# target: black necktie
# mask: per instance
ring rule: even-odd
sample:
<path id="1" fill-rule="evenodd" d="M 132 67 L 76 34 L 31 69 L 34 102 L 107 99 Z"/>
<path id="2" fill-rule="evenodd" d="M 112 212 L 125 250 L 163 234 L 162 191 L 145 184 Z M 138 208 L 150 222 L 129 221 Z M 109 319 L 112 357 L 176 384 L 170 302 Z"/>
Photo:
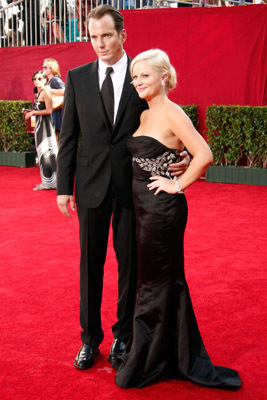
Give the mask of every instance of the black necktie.
<path id="1" fill-rule="evenodd" d="M 111 123 L 111 126 L 113 126 L 114 118 L 114 93 L 113 84 L 110 75 L 113 70 L 113 68 L 111 67 L 107 67 L 105 80 L 103 82 L 101 92 L 102 97 L 105 108 L 109 119 Z"/>

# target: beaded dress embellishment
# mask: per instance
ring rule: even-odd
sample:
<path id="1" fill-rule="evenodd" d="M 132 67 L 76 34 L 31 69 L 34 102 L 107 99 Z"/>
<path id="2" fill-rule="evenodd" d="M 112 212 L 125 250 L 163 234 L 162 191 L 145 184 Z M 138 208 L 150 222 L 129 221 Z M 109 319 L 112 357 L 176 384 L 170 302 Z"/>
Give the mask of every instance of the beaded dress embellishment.
<path id="1" fill-rule="evenodd" d="M 171 178 L 169 173 L 168 172 L 168 168 L 170 164 L 181 161 L 180 160 L 180 152 L 177 150 L 170 150 L 165 152 L 159 156 L 155 158 L 143 158 L 133 157 L 133 162 L 136 162 L 140 167 L 142 169 L 146 171 L 151 172 L 151 175 L 154 176 L 158 175 L 165 176 Z"/>

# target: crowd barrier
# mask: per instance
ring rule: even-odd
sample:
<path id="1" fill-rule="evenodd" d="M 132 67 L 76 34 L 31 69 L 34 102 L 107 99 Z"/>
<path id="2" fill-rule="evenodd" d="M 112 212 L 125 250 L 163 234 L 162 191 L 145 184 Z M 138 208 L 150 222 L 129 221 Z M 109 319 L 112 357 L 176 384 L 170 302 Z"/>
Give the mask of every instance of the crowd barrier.
<path id="1" fill-rule="evenodd" d="M 0 47 L 30 46 L 83 41 L 89 41 L 88 27 L 86 21 L 87 16 L 91 9 L 102 4 L 109 4 L 118 9 L 125 10 L 129 9 L 162 8 L 193 7 L 206 7 L 231 6 L 257 3 L 261 3 L 267 0 L 233 0 L 229 1 L 221 0 L 51 0 L 0 0 Z"/>

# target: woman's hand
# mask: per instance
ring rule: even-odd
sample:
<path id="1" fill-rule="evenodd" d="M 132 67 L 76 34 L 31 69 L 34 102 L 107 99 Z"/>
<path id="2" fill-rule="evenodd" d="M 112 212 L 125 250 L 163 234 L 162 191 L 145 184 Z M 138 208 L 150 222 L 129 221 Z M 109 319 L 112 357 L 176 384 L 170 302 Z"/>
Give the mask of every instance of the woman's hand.
<path id="1" fill-rule="evenodd" d="M 27 120 L 31 118 L 31 116 L 35 115 L 35 111 L 29 111 L 31 112 L 27 112 L 25 116 L 25 120 Z"/>
<path id="2" fill-rule="evenodd" d="M 146 186 L 150 189 L 148 190 L 152 190 L 156 189 L 154 195 L 156 195 L 162 191 L 166 192 L 170 194 L 177 194 L 177 189 L 175 184 L 175 180 L 171 180 L 163 177 L 161 176 L 153 176 L 149 179 L 153 181 Z"/>

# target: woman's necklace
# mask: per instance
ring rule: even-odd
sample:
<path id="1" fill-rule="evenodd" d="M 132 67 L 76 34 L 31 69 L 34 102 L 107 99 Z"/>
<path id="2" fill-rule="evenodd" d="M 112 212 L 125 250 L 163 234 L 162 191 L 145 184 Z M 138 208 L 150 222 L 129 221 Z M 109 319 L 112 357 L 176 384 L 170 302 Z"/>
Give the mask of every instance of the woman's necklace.
<path id="1" fill-rule="evenodd" d="M 40 95 L 44 89 L 43 88 L 37 93 L 36 98 L 37 101 Z"/>
<path id="2" fill-rule="evenodd" d="M 38 107 L 40 103 L 38 100 L 38 99 L 41 93 L 44 89 L 42 89 L 36 94 L 35 99 L 35 103 Z"/>

